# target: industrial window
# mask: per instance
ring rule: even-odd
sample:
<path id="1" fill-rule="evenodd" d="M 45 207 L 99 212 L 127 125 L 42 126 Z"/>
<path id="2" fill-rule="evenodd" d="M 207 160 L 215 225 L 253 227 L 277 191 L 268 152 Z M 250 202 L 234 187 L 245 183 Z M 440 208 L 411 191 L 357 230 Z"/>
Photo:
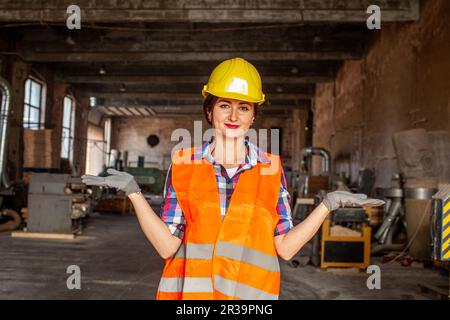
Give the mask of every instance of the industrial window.
<path id="1" fill-rule="evenodd" d="M 23 120 L 23 124 L 24 128 L 36 130 L 43 129 L 44 127 L 44 119 L 45 111 L 44 107 L 45 103 L 45 88 L 44 83 L 38 81 L 32 78 L 28 78 L 25 83 L 24 115 Z"/>
<path id="2" fill-rule="evenodd" d="M 73 156 L 73 146 L 75 115 L 74 101 L 72 97 L 67 96 L 64 98 L 63 109 L 62 129 L 61 152 L 61 158 L 68 159 L 72 162 Z"/>
<path id="3" fill-rule="evenodd" d="M 105 121 L 104 130 L 104 139 L 106 142 L 106 149 L 105 151 L 107 155 L 106 164 L 108 167 L 109 165 L 110 160 L 111 142 L 111 118 L 107 118 Z"/>

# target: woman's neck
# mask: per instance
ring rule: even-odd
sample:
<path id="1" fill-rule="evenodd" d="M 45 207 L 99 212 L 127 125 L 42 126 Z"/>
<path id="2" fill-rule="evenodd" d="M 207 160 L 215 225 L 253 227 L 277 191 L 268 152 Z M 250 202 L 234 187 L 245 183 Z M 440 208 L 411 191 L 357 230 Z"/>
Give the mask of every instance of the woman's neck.
<path id="1" fill-rule="evenodd" d="M 220 135 L 216 135 L 213 142 L 212 147 L 213 149 L 212 154 L 216 162 L 223 164 L 225 168 L 229 168 L 240 164 L 244 162 L 247 154 L 247 149 L 244 142 L 244 137 L 232 138 L 227 138 Z"/>

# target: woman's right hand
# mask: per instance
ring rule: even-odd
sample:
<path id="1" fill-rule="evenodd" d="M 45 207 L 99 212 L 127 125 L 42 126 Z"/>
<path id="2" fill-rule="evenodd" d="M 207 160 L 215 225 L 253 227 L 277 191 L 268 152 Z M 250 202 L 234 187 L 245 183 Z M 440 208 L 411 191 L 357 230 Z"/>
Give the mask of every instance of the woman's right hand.
<path id="1" fill-rule="evenodd" d="M 124 191 L 127 195 L 141 191 L 133 176 L 129 173 L 118 171 L 111 168 L 106 171 L 110 175 L 106 177 L 102 177 L 91 175 L 83 175 L 81 178 L 83 183 L 88 185 L 103 186 L 120 189 L 120 190 Z"/>

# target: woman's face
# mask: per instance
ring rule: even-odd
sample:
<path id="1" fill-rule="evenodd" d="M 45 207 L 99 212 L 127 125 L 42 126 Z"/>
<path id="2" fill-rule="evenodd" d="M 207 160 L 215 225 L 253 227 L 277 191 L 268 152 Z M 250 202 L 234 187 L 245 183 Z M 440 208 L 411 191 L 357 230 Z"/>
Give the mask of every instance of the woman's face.
<path id="1" fill-rule="evenodd" d="M 254 104 L 252 103 L 240 100 L 225 98 L 219 98 L 212 108 L 212 115 L 210 112 L 209 116 L 211 119 L 213 127 L 218 131 L 217 133 L 221 134 L 225 137 L 230 138 L 235 138 L 243 136 L 248 130 L 252 124 L 254 119 Z"/>

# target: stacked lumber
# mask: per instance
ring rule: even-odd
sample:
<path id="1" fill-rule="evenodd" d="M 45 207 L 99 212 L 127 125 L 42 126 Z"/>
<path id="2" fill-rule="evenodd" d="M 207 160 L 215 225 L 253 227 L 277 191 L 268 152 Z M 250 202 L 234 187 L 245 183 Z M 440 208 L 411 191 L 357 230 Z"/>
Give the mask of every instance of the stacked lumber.
<path id="1" fill-rule="evenodd" d="M 24 129 L 24 168 L 51 168 L 56 167 L 54 162 L 52 156 L 54 152 L 59 152 L 59 145 L 57 140 L 55 136 L 52 129 L 36 130 L 28 129 Z"/>

